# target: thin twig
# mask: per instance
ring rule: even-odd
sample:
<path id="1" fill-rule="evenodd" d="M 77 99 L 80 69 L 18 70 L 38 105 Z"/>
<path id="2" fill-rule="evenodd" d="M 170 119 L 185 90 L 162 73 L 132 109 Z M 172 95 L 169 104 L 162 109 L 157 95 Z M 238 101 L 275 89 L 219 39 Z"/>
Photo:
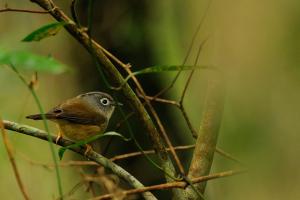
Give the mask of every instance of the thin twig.
<path id="1" fill-rule="evenodd" d="M 0 117 L 0 127 L 2 135 L 4 145 L 7 151 L 8 156 L 13 169 L 14 174 L 17 181 L 17 183 L 25 200 L 29 200 L 29 196 L 24 186 L 15 161 L 13 153 L 13 148 L 7 136 L 7 134 L 4 127 L 5 126 L 3 121 Z"/>
<path id="2" fill-rule="evenodd" d="M 135 114 L 133 111 L 129 113 L 125 116 L 125 117 L 118 122 L 115 127 L 114 130 L 116 130 L 116 131 L 120 129 L 125 122 Z"/>
<path id="3" fill-rule="evenodd" d="M 0 13 L 3 12 L 19 12 L 28 13 L 43 14 L 49 14 L 49 11 L 39 11 L 35 10 L 23 9 L 10 8 L 6 7 L 7 8 L 0 9 Z"/>
<path id="4" fill-rule="evenodd" d="M 104 53 L 106 55 L 119 65 L 125 69 L 127 68 L 131 68 L 131 65 L 128 63 L 126 64 L 121 61 L 115 56 L 103 47 L 100 45 L 99 46 Z"/>
<path id="5" fill-rule="evenodd" d="M 121 160 L 135 157 L 140 156 L 145 154 L 147 155 L 151 154 L 155 154 L 155 150 L 147 150 L 142 152 L 138 151 L 139 152 L 134 152 L 118 155 L 111 158 L 109 159 L 114 162 Z M 71 167 L 76 166 L 74 167 L 89 166 L 98 166 L 100 165 L 96 162 L 92 161 L 78 161 L 70 160 L 72 161 L 60 162 L 59 165 L 61 167 Z M 48 163 L 44 163 L 36 161 L 33 160 L 28 157 L 22 153 L 18 152 L 18 155 L 27 162 L 32 165 L 36 165 L 41 166 L 47 169 L 52 169 L 54 166 L 54 164 Z M 216 150 L 217 153 L 231 160 L 240 164 L 244 164 L 241 161 L 230 154 L 221 149 L 217 147 Z M 180 146 L 176 146 L 175 145 L 174 150 L 178 151 L 181 150 L 187 150 L 192 149 L 196 146 L 194 145 L 184 145 Z M 170 151 L 169 147 L 165 150 Z"/>
<path id="6" fill-rule="evenodd" d="M 144 97 L 139 93 L 137 93 L 139 97 L 143 98 L 144 99 L 146 98 L 151 101 L 155 101 L 161 103 L 172 105 L 173 105 L 180 109 L 181 113 L 182 113 L 183 117 L 187 124 L 190 130 L 193 137 L 194 138 L 196 139 L 198 135 L 197 132 L 192 125 L 192 124 L 189 119 L 187 114 L 183 105 L 178 102 L 177 101 L 164 99 L 152 96 L 148 96 Z M 124 121 L 122 121 L 118 123 L 118 127 L 120 127 L 123 122 L 124 124 Z"/>
<path id="7" fill-rule="evenodd" d="M 97 153 L 93 151 L 92 150 L 87 153 L 85 148 L 70 148 L 70 150 L 84 156 L 90 160 L 94 161 L 100 164 L 104 167 L 111 170 L 114 173 L 128 182 L 131 186 L 135 188 L 139 188 L 144 187 L 142 183 L 141 183 L 133 176 L 125 170 L 108 159 Z M 3 120 L 3 122 L 5 129 L 11 130 L 20 133 L 38 138 L 43 140 L 48 141 L 48 137 L 47 133 L 39 129 L 30 126 L 24 125 L 19 124 L 11 121 Z M 64 147 L 68 146 L 75 143 L 68 140 L 62 138 L 58 141 L 57 145 Z M 148 192 L 143 194 L 144 198 L 148 200 L 156 200 L 156 196 L 155 198 L 151 193 Z M 56 137 L 51 135 L 50 140 L 53 144 L 56 144 Z"/>
<path id="8" fill-rule="evenodd" d="M 156 98 L 151 96 L 145 96 L 145 97 L 141 94 L 138 92 L 137 93 L 140 98 L 146 99 L 145 98 L 151 101 L 155 101 L 161 103 L 173 105 L 179 107 L 180 107 L 180 105 L 177 101 L 160 98 Z"/>
<path id="9" fill-rule="evenodd" d="M 70 160 L 72 161 L 61 162 L 59 163 L 59 167 L 71 167 L 76 166 L 74 167 L 91 166 L 99 166 L 99 163 L 98 163 L 94 161 L 76 161 Z M 44 163 L 30 159 L 30 158 L 22 153 L 18 152 L 18 154 L 20 157 L 21 158 L 27 162 L 32 165 L 41 166 L 49 170 L 53 168 L 55 165 L 52 163 Z"/>
<path id="10" fill-rule="evenodd" d="M 179 103 L 182 107 L 183 105 L 183 101 L 186 94 L 186 92 L 191 81 L 193 75 L 195 71 L 195 69 L 191 69 L 193 70 L 191 71 L 184 87 Z M 196 58 L 194 64 L 194 66 L 196 66 L 198 62 L 200 55 L 200 54 L 202 51 L 203 47 L 206 43 L 207 39 L 206 39 L 204 40 L 200 43 L 200 44 L 198 49 Z"/>
<path id="11" fill-rule="evenodd" d="M 112 161 L 116 161 L 120 160 L 134 157 L 146 154 L 153 154 L 156 152 L 153 150 L 146 150 L 148 151 L 139 152 L 135 152 L 119 155 L 115 156 L 109 159 Z M 226 152 L 220 148 L 217 147 L 216 150 L 216 152 L 222 156 L 223 156 L 228 159 L 240 164 L 242 164 L 244 163 L 229 153 Z M 180 146 L 176 146 L 175 145 L 174 150 L 178 151 L 179 150 L 187 150 L 192 149 L 196 146 L 194 145 L 184 145 Z M 85 161 L 86 163 L 86 165 L 92 165 L 92 163 L 90 163 L 87 161 Z M 170 149 L 168 148 L 165 150 L 170 151 Z M 82 162 L 81 160 L 82 164 L 85 164 L 83 160 Z M 80 164 L 81 163 L 77 164 L 80 165 Z M 75 163 L 74 164 L 75 166 Z"/>
<path id="12" fill-rule="evenodd" d="M 193 137 L 194 138 L 196 139 L 198 135 L 197 132 L 192 125 L 192 124 L 189 119 L 187 114 L 183 105 L 178 102 L 173 100 L 169 100 L 161 98 L 160 98 L 153 96 L 147 96 L 143 97 L 140 93 L 137 93 L 139 97 L 143 98 L 144 99 L 146 98 L 151 101 L 155 101 L 161 103 L 177 106 L 175 107 L 179 108 L 182 113 L 183 117 L 187 124 L 190 130 Z M 120 126 L 123 121 L 121 121 L 118 125 Z"/>
<path id="13" fill-rule="evenodd" d="M 195 69 L 191 69 L 193 70 L 191 71 L 184 87 L 181 97 L 179 101 L 180 109 L 187 124 L 193 137 L 196 138 L 197 138 L 198 135 L 196 130 L 194 128 L 192 124 L 189 119 L 184 107 L 183 103 L 186 92 L 191 81 L 193 75 L 195 71 Z M 199 56 L 200 58 L 200 54 L 202 51 L 202 49 L 207 40 L 207 39 L 200 43 L 200 44 L 198 49 L 196 58 L 194 64 L 196 66 L 198 62 Z"/>
<path id="14" fill-rule="evenodd" d="M 206 18 L 212 0 L 210 0 L 206 9 L 203 16 L 202 17 L 195 31 L 193 36 L 192 37 L 191 43 L 190 43 L 185 57 L 183 61 L 182 66 L 185 65 L 190 54 L 197 36 L 202 26 L 204 21 Z M 164 88 L 153 97 L 156 98 L 162 95 L 171 89 L 174 85 L 178 79 L 182 71 L 181 69 L 175 76 L 174 78 L 168 86 Z"/>
<path id="15" fill-rule="evenodd" d="M 226 152 L 220 148 L 216 147 L 216 152 L 225 157 L 226 158 L 227 158 L 239 164 L 244 165 L 244 163 L 235 157 L 231 155 L 232 154 Z"/>
<path id="16" fill-rule="evenodd" d="M 150 111 L 154 118 L 159 128 L 162 135 L 162 136 L 170 149 L 170 151 L 174 159 L 181 174 L 185 174 L 183 166 L 178 156 L 175 151 L 171 142 L 161 121 L 157 113 L 153 107 L 151 103 L 146 97 L 146 95 L 141 85 L 134 74 L 132 73 L 131 68 L 125 68 L 125 69 L 129 76 L 131 76 L 132 80 L 133 80 L 142 96 L 144 97 L 146 105 L 149 107 Z M 174 170 L 170 170 L 170 172 L 173 171 Z M 174 171 L 173 174 L 174 175 L 175 175 Z M 169 165 L 168 167 L 170 167 Z"/>
<path id="17" fill-rule="evenodd" d="M 147 191 L 158 190 L 162 190 L 174 188 L 185 188 L 187 185 L 187 183 L 183 181 L 174 181 L 176 182 L 172 182 L 149 186 L 142 188 L 123 191 L 123 194 L 128 196 L 129 195 L 140 193 Z M 191 182 L 194 183 L 198 183 L 214 179 L 226 177 L 235 175 L 240 174 L 246 172 L 246 170 L 228 170 L 230 171 L 219 172 L 221 173 L 216 173 L 205 176 L 198 177 L 191 179 Z M 95 198 L 91 198 L 90 200 L 99 200 L 110 199 L 114 197 L 114 194 L 107 194 L 105 195 L 99 196 Z"/>
<path id="18" fill-rule="evenodd" d="M 181 107 L 179 102 L 172 100 L 164 99 L 160 98 L 156 98 L 152 96 L 146 96 L 146 98 L 152 101 L 157 101 L 157 102 L 166 104 L 173 105 L 179 108 L 180 109 L 187 124 L 192 134 L 193 138 L 197 139 L 198 135 L 197 131 L 195 130 L 190 121 L 185 110 L 184 106 Z M 243 164 L 243 162 L 236 158 L 232 155 L 230 153 L 226 152 L 220 148 L 216 147 L 216 152 L 225 157 L 240 164 Z M 118 127 L 120 127 L 122 123 L 125 123 L 122 121 L 118 123 Z M 141 94 L 137 93 L 139 97 L 144 98 Z M 128 116 L 128 119 L 132 114 L 134 113 L 130 113 Z M 175 148 L 176 150 L 176 147 Z"/>
<path id="19" fill-rule="evenodd" d="M 190 120 L 187 114 L 183 105 L 181 104 L 180 103 L 180 107 L 179 109 L 181 110 L 183 117 L 187 124 L 190 131 L 192 135 L 195 139 L 198 137 L 198 133 L 197 132 L 194 128 L 191 122 L 190 121 Z"/>
<path id="20" fill-rule="evenodd" d="M 119 155 L 115 156 L 109 159 L 112 161 L 115 161 L 129 158 L 139 156 L 145 154 L 153 154 L 156 152 L 153 150 L 146 150 L 148 151 L 139 152 L 135 152 Z M 195 147 L 195 145 L 186 145 L 184 146 L 179 146 L 173 147 L 175 151 L 176 150 L 184 150 L 191 149 Z M 168 151 L 170 151 L 170 148 L 165 149 Z"/>
<path id="21" fill-rule="evenodd" d="M 90 192 L 94 198 L 95 196 L 96 198 L 96 193 L 94 187 L 93 188 L 94 183 L 93 182 L 89 182 L 88 185 L 88 186 L 86 190 L 87 192 L 91 191 Z"/>
<path id="22" fill-rule="evenodd" d="M 80 181 L 80 182 L 75 184 L 71 189 L 69 192 L 62 196 L 64 197 L 62 198 L 71 199 L 70 197 L 79 189 L 83 186 L 85 182 L 84 181 Z M 56 200 L 61 200 L 61 198 L 57 198 Z"/>
<path id="23" fill-rule="evenodd" d="M 75 23 L 78 24 L 79 27 L 80 25 L 77 15 L 76 10 L 76 1 L 78 0 L 72 0 L 71 5 L 71 15 Z"/>
<path id="24" fill-rule="evenodd" d="M 150 96 L 145 96 L 145 97 L 138 91 L 140 90 L 137 90 L 137 94 L 140 98 L 144 99 L 146 98 L 151 101 L 155 101 L 161 103 L 169 104 L 170 105 L 174 105 L 178 107 L 179 109 L 180 107 L 179 103 L 173 100 L 169 100 L 161 98 L 157 98 Z M 117 130 L 131 117 L 135 114 L 133 111 L 129 113 L 124 117 L 125 118 L 121 120 L 116 124 L 115 129 L 116 130 Z M 143 102 L 143 106 L 144 105 L 147 103 Z"/>

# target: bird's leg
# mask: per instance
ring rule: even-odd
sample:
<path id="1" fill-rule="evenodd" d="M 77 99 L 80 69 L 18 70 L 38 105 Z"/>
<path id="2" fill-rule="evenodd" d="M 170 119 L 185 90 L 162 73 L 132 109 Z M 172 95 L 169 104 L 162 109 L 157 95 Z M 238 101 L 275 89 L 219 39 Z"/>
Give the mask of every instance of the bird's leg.
<path id="1" fill-rule="evenodd" d="M 93 150 L 92 146 L 88 144 L 84 145 L 86 146 L 86 149 L 84 153 L 85 156 L 90 152 Z"/>
<path id="2" fill-rule="evenodd" d="M 55 142 L 57 145 L 60 139 L 61 137 L 62 139 L 62 135 L 61 131 L 59 131 L 56 138 Z"/>
<path id="3" fill-rule="evenodd" d="M 62 139 L 62 132 L 59 126 L 58 125 L 58 130 L 59 130 L 57 134 L 57 136 L 55 142 L 57 145 L 60 139 L 61 137 Z"/>

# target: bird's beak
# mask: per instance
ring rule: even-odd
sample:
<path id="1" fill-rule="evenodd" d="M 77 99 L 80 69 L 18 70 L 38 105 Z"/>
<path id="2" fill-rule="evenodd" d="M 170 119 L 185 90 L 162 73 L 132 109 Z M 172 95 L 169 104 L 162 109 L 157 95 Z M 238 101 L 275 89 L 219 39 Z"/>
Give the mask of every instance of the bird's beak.
<path id="1" fill-rule="evenodd" d="M 113 105 L 118 106 L 123 106 L 123 104 L 119 102 L 114 102 Z"/>

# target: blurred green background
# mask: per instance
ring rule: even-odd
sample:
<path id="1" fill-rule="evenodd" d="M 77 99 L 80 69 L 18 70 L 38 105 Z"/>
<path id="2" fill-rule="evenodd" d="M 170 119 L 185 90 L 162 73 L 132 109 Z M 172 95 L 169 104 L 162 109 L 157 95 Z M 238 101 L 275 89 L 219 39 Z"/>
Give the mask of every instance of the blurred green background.
<path id="1" fill-rule="evenodd" d="M 221 199 L 225 200 L 254 199 L 262 200 L 277 199 L 300 199 L 300 160 L 299 136 L 300 124 L 300 73 L 299 69 L 300 59 L 300 2 L 292 0 L 278 0 L 272 1 L 245 0 L 241 1 L 213 1 L 201 30 L 196 39 L 187 64 L 193 64 L 196 56 L 197 48 L 202 41 L 209 38 L 200 55 L 199 63 L 219 66 L 226 71 L 227 81 L 227 93 L 224 113 L 218 146 L 242 160 L 250 170 L 248 174 L 210 181 L 206 193 L 207 199 Z M 191 0 L 181 1 L 170 0 L 158 1 L 125 0 L 103 1 L 95 1 L 92 34 L 96 40 L 123 61 L 131 63 L 134 71 L 153 65 L 164 65 L 181 64 L 198 25 L 205 12 L 208 2 Z M 7 12 L 0 14 L 0 47 L 9 50 L 27 50 L 43 56 L 50 55 L 75 70 L 58 75 L 39 73 L 39 87 L 37 92 L 46 111 L 66 99 L 87 91 L 102 90 L 107 91 L 89 54 L 64 30 L 54 37 L 48 38 L 40 42 L 28 43 L 20 42 L 26 35 L 43 25 L 54 21 L 49 15 Z M 50 163 L 51 157 L 47 143 L 30 137 L 13 133 L 8 135 L 15 149 L 17 163 L 24 183 L 32 199 L 54 199 L 57 195 L 55 172 L 33 164 L 23 159 L 24 155 L 37 162 Z M 0 72 L 1 93 L 0 98 L 0 114 L 2 118 L 43 128 L 42 124 L 25 119 L 26 115 L 39 112 L 27 89 L 9 68 L 1 67 Z M 194 143 L 180 112 L 173 107 L 155 104 L 174 144 L 182 145 Z M 205 93 L 207 72 L 197 70 L 190 86 L 185 103 L 186 109 L 194 126 L 198 131 Z M 0 191 L 1 199 L 22 199 L 2 141 L 0 147 Z M 141 157 L 118 163 L 147 185 L 161 182 L 159 172 Z M 148 94 L 153 95 L 170 82 L 175 73 L 162 73 L 153 75 L 144 75 L 139 78 Z M 64 191 L 69 191 L 81 178 L 78 168 L 61 167 Z M 113 141 L 107 153 L 110 156 L 136 150 L 135 146 L 121 141 Z M 7 3 L 10 8 L 40 9 L 29 1 L 8 0 L 0 0 L 0 10 Z M 216 154 L 212 171 L 217 172 L 234 168 L 235 164 Z M 185 72 L 170 92 L 165 97 L 177 100 L 181 93 L 188 74 Z M 150 147 L 143 130 L 134 123 L 136 119 L 131 119 L 136 137 L 146 149 Z M 83 25 L 87 25 L 87 1 L 79 1 L 77 7 L 80 20 Z M 91 197 L 81 188 L 70 199 L 85 199 Z M 56 1 L 70 15 L 70 1 Z M 167 192 L 154 192 L 161 200 L 170 198 Z M 118 111 L 111 121 L 111 130 L 121 117 Z M 82 159 L 68 152 L 63 160 Z M 188 163 L 191 151 L 179 155 Z M 32 72 L 23 72 L 29 80 Z M 125 129 L 121 129 L 122 134 L 129 136 Z M 51 129 L 55 134 L 56 128 L 51 123 Z"/>

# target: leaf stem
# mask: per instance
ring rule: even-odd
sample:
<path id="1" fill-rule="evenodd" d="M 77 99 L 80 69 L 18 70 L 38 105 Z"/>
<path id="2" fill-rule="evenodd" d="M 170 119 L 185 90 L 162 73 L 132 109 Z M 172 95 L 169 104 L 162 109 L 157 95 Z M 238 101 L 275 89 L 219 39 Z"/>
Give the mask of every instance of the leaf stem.
<path id="1" fill-rule="evenodd" d="M 62 200 L 63 196 L 63 192 L 62 188 L 61 179 L 60 173 L 58 165 L 58 160 L 55 153 L 54 146 L 52 142 L 50 133 L 49 129 L 45 116 L 43 108 L 39 99 L 36 93 L 33 88 L 28 85 L 25 79 L 17 70 L 13 64 L 9 65 L 12 69 L 18 76 L 20 79 L 27 87 L 31 93 L 35 101 L 42 116 L 43 125 L 44 125 L 49 143 L 51 153 L 53 161 L 55 165 L 55 169 L 57 182 L 59 194 Z"/>

